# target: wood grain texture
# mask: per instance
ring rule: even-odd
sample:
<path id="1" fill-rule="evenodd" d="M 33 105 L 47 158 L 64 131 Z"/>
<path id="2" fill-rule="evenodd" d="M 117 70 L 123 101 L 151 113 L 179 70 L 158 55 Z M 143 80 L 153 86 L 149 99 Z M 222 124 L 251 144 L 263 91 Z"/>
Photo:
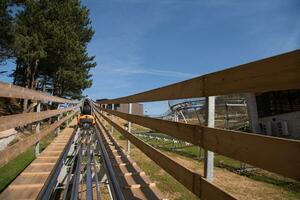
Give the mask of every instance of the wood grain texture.
<path id="1" fill-rule="evenodd" d="M 20 154 L 24 152 L 28 149 L 46 136 L 51 133 L 62 124 L 67 120 L 71 118 L 71 117 L 77 113 L 74 112 L 69 115 L 63 118 L 59 121 L 47 126 L 41 130 L 39 134 L 33 134 L 14 144 L 8 147 L 1 151 L 0 152 L 0 167 L 4 165 L 10 161 L 11 160 L 15 158 Z"/>
<path id="2" fill-rule="evenodd" d="M 195 145 L 200 145 L 203 129 L 201 126 L 182 123 L 180 122 L 176 122 L 159 119 L 152 118 L 148 117 L 131 114 L 129 114 L 117 111 L 109 110 L 111 109 L 97 108 L 104 111 L 108 113 L 126 120 L 140 125 L 146 127 L 150 128 L 157 131 L 164 133 L 175 138 L 183 140 Z"/>
<path id="3" fill-rule="evenodd" d="M 12 84 L 8 84 L 0 81 L 0 97 L 14 98 L 27 99 L 35 100 L 40 101 L 49 101 L 61 103 L 79 103 L 76 101 L 70 100 L 54 96 L 49 95 L 45 93 L 18 86 Z"/>
<path id="4" fill-rule="evenodd" d="M 156 119 L 123 113 L 117 111 L 113 111 L 101 108 L 101 110 L 137 124 L 147 127 L 171 136 L 191 143 L 203 147 L 203 148 L 214 152 L 252 165 L 296 180 L 300 180 L 300 154 L 300 141 L 296 140 L 281 138 L 242 132 L 206 127 L 197 125 L 185 124 L 178 122 L 171 122 L 160 119 Z"/>
<path id="5" fill-rule="evenodd" d="M 79 108 L 79 106 L 68 107 L 70 108 L 53 110 L 38 112 L 27 113 L 17 114 L 13 115 L 5 116 L 0 117 L 0 131 L 3 131 L 8 129 L 13 128 L 20 126 L 23 126 L 27 124 L 35 122 L 64 113 L 70 111 L 75 110 Z"/>

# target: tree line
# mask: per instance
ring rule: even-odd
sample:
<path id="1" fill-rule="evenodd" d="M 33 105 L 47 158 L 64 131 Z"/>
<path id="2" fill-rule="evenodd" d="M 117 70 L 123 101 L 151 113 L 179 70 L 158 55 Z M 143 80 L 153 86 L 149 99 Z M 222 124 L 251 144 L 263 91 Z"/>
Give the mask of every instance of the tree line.
<path id="1" fill-rule="evenodd" d="M 94 34 L 89 16 L 89 10 L 81 4 L 80 0 L 27 0 L 23 1 L 11 0 L 1 0 L 0 6 L 0 64 L 4 65 L 7 60 L 13 60 L 15 63 L 15 68 L 10 75 L 14 84 L 33 89 L 46 91 L 58 96 L 76 99 L 81 98 L 83 89 L 91 87 L 92 81 L 90 72 L 91 68 L 95 67 L 94 57 L 87 54 L 87 46 Z"/>

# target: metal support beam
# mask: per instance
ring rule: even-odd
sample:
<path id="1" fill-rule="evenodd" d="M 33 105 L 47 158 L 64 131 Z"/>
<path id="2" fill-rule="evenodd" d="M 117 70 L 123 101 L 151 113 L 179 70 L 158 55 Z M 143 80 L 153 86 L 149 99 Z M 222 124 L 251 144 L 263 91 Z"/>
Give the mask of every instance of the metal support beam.
<path id="1" fill-rule="evenodd" d="M 35 155 L 36 157 L 39 156 L 40 152 L 40 142 L 38 142 L 37 144 L 36 142 L 35 149 Z M 39 134 L 40 132 L 40 122 L 37 122 L 36 127 L 36 134 Z M 36 107 L 36 112 L 40 112 L 41 110 L 41 104 L 39 101 Z"/>
<path id="2" fill-rule="evenodd" d="M 208 181 L 212 181 L 213 179 L 214 160 L 214 152 L 213 152 L 206 150 L 205 149 L 204 158 L 204 176 Z M 214 127 L 215 125 L 215 97 L 213 96 L 209 97 L 206 97 L 206 125 L 209 127 Z"/>
<path id="3" fill-rule="evenodd" d="M 178 114 L 176 110 L 174 113 L 174 121 L 177 122 L 179 121 L 178 116 Z"/>
<path id="4" fill-rule="evenodd" d="M 128 139 L 127 141 L 127 154 L 130 155 L 130 147 L 131 143 Z M 131 114 L 132 114 L 132 103 L 129 103 L 128 108 L 128 113 Z M 132 124 L 129 120 L 128 122 L 128 132 L 131 133 L 132 125 Z"/>
<path id="5" fill-rule="evenodd" d="M 78 192 L 80 179 L 81 171 L 81 163 L 82 157 L 81 159 L 82 153 L 82 144 L 79 148 L 79 153 L 77 159 L 76 167 L 73 179 L 73 185 L 71 193 L 71 199 L 77 199 L 78 197 Z"/>
<path id="6" fill-rule="evenodd" d="M 187 121 L 181 109 L 179 112 L 181 115 L 185 123 L 187 123 Z"/>
<path id="7" fill-rule="evenodd" d="M 90 144 L 88 144 L 86 152 L 87 159 L 86 168 L 86 199 L 88 200 L 92 200 L 93 198 L 93 183 L 92 179 L 91 164 L 91 153 Z"/>
<path id="8" fill-rule="evenodd" d="M 261 133 L 258 121 L 258 114 L 257 107 L 256 98 L 254 93 L 248 93 L 247 96 L 247 108 L 249 124 L 251 132 L 256 133 Z M 242 162 L 241 163 L 240 167 L 242 171 L 246 169 L 246 164 Z M 267 133 L 269 136 L 268 132 Z M 269 133 L 271 133 L 270 131 Z M 271 132 L 271 129 L 270 130 Z"/>
<path id="9" fill-rule="evenodd" d="M 250 128 L 251 132 L 258 133 L 260 133 L 260 130 L 258 120 L 258 114 L 257 109 L 256 98 L 254 94 L 252 93 L 248 93 L 247 96 L 247 108 L 249 119 Z"/>
<path id="10" fill-rule="evenodd" d="M 225 105 L 226 113 L 224 127 L 224 129 L 229 129 L 229 107 L 227 103 Z"/>
<path id="11" fill-rule="evenodd" d="M 94 175 L 95 173 L 94 177 L 96 185 L 97 200 L 100 200 L 100 188 L 98 175 L 97 166 L 97 162 L 95 156 L 95 150 L 93 149 L 95 149 L 92 145 L 92 158 L 94 165 Z M 97 143 L 97 139 L 96 142 L 94 143 Z"/>

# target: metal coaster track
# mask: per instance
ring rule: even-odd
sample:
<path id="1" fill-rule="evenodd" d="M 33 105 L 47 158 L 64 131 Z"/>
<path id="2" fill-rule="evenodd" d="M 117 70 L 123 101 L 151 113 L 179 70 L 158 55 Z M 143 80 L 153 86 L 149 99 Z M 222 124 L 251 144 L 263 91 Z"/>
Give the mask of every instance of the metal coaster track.
<path id="1" fill-rule="evenodd" d="M 110 198 L 119 200 L 126 199 L 131 199 L 135 197 L 141 197 L 141 199 L 164 199 L 156 187 L 137 166 L 125 153 L 108 132 L 103 124 L 97 119 L 96 127 L 76 127 L 62 154 L 55 165 L 49 178 L 42 189 L 37 198 L 45 200 L 50 199 L 85 199 L 90 200 L 95 199 L 99 200 L 103 198 L 100 189 L 97 165 L 103 168 L 105 172 L 108 185 L 108 190 L 110 194 Z"/>

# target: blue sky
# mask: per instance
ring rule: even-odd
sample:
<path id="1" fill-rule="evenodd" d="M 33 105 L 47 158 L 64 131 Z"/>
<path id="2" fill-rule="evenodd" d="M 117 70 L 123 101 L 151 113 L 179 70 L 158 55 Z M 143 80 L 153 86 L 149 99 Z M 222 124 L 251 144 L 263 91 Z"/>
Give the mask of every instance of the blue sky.
<path id="1" fill-rule="evenodd" d="M 300 45 L 300 1 L 286 0 L 258 0 L 254 1 L 222 0 L 209 1 L 191 0 L 111 0 L 93 1 L 82 1 L 90 9 L 92 22 L 96 32 L 93 40 L 89 46 L 89 52 L 95 56 L 98 66 L 93 70 L 94 78 L 94 86 L 85 92 L 93 98 L 113 98 L 127 95 L 187 79 L 204 74 L 270 56 L 297 49 Z M 145 105 L 149 114 L 158 114 L 164 112 L 167 108 L 166 103 L 153 103 Z"/>
<path id="2" fill-rule="evenodd" d="M 93 27 L 95 31 L 95 35 L 88 47 L 89 54 L 96 56 L 97 67 L 92 70 L 93 76 L 93 87 L 83 92 L 93 98 L 113 98 L 127 95 L 158 87 L 215 71 L 300 48 L 300 0 L 253 0 L 249 1 L 227 0 L 108 0 L 86 0 L 82 3 L 89 8 Z M 166 103 L 150 103 L 145 106 L 148 113 L 153 114 L 163 113 L 167 108 Z"/>

